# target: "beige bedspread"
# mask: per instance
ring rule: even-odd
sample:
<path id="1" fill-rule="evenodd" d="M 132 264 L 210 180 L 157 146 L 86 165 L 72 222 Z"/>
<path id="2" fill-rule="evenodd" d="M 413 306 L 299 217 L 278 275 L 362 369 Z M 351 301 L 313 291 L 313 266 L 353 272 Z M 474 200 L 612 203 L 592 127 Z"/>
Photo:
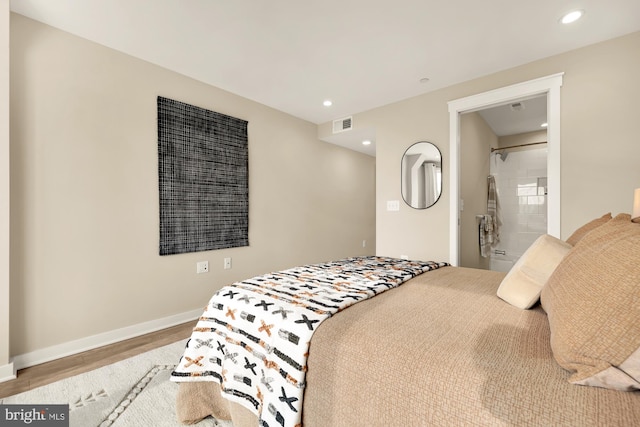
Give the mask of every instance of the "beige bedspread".
<path id="1" fill-rule="evenodd" d="M 463 425 L 522 426 L 625 426 L 640 425 L 640 393 L 572 385 L 567 382 L 568 374 L 552 358 L 547 316 L 539 307 L 526 311 L 513 307 L 496 297 L 496 290 L 504 274 L 456 267 L 447 267 L 420 275 L 401 286 L 355 305 L 325 321 L 316 331 L 311 342 L 303 410 L 303 425 L 307 427 L 350 426 L 459 426 Z M 216 383 L 181 383 L 177 406 L 180 421 L 197 420 L 209 414 L 225 419 L 232 417 L 235 427 L 258 426 L 256 417 L 236 404 L 230 405 L 221 397 Z"/>

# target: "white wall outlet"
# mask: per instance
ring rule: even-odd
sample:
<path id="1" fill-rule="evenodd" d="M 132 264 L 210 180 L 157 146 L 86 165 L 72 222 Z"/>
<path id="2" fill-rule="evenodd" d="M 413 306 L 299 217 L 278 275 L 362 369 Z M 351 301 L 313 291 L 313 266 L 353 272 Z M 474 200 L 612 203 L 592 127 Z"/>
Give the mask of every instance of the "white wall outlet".
<path id="1" fill-rule="evenodd" d="M 209 269 L 208 261 L 199 261 L 201 262 L 197 262 L 197 270 L 196 268 L 197 274 L 208 273 Z"/>
<path id="2" fill-rule="evenodd" d="M 400 258 L 404 260 L 408 260 L 409 259 L 408 255 L 400 255 Z"/>
<path id="3" fill-rule="evenodd" d="M 363 240 L 362 243 L 362 247 L 365 248 L 366 246 L 366 240 Z"/>
<path id="4" fill-rule="evenodd" d="M 231 269 L 232 267 L 232 258 L 228 257 L 230 258 L 224 258 L 224 269 Z"/>
<path id="5" fill-rule="evenodd" d="M 398 200 L 389 200 L 391 201 L 387 201 L 387 211 L 399 211 L 399 209 L 400 205 Z"/>

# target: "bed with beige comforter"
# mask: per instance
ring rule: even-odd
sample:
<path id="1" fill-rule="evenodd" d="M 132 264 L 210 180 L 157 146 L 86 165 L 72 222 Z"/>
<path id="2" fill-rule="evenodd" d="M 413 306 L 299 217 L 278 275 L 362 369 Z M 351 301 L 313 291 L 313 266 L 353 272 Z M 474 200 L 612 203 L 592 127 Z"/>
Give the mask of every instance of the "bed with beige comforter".
<path id="1" fill-rule="evenodd" d="M 571 374 L 557 363 L 552 352 L 550 326 L 547 314 L 538 304 L 531 310 L 518 309 L 495 296 L 505 273 L 455 267 L 445 267 L 421 274 L 398 287 L 351 306 L 325 320 L 315 331 L 309 348 L 301 423 L 306 427 L 349 426 L 460 426 L 464 425 L 519 426 L 640 426 L 640 392 L 576 385 L 569 382 Z M 250 411 L 221 397 L 219 383 L 209 382 L 180 382 L 177 405 L 178 419 L 184 423 L 193 423 L 209 415 L 222 419 L 233 419 L 234 427 L 259 426 L 258 418 Z"/>

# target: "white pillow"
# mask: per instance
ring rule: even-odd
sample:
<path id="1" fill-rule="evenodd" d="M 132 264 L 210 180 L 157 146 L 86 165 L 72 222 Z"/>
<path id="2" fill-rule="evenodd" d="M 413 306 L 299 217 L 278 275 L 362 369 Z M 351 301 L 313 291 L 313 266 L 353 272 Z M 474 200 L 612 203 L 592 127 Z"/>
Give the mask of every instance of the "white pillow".
<path id="1" fill-rule="evenodd" d="M 571 250 L 572 245 L 554 237 L 546 234 L 539 237 L 527 250 L 511 269 L 499 286 L 497 296 L 514 306 L 523 309 L 531 308 L 539 299 L 542 289 L 553 272 L 564 257 Z"/>

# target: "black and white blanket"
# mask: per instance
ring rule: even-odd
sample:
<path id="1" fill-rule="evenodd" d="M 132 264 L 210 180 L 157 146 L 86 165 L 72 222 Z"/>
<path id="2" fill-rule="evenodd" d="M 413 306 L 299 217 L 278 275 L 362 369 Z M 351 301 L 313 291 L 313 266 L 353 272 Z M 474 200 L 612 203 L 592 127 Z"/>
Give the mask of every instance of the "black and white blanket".
<path id="1" fill-rule="evenodd" d="M 259 417 L 262 427 L 293 427 L 301 424 L 302 399 L 305 385 L 306 364 L 310 340 L 315 330 L 322 321 L 353 304 L 395 287 L 422 273 L 448 265 L 448 263 L 413 261 L 381 257 L 356 257 L 328 263 L 302 266 L 245 280 L 223 288 L 213 296 L 196 326 L 178 366 L 172 374 L 171 381 L 217 381 L 227 398 L 248 408 Z"/>

